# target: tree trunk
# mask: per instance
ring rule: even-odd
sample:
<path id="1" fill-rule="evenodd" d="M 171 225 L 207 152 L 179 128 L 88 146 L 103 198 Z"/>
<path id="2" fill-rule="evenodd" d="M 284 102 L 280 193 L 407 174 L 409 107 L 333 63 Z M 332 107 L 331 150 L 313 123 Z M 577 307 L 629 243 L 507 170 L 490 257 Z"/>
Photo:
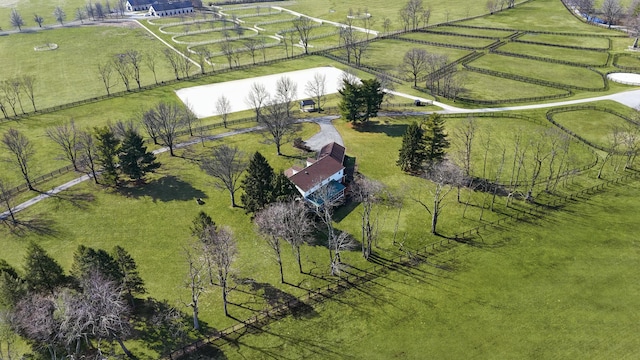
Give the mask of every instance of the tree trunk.
<path id="1" fill-rule="evenodd" d="M 438 219 L 439 211 L 434 205 L 434 209 L 432 213 L 431 229 L 431 233 L 433 234 L 437 234 L 436 229 Z"/>
<path id="2" fill-rule="evenodd" d="M 225 316 L 229 316 L 227 304 L 228 304 L 227 297 L 227 283 L 226 278 L 223 282 L 222 280 L 222 294 L 223 304 Z"/>
<path id="3" fill-rule="evenodd" d="M 285 283 L 284 278 L 283 272 L 283 268 L 281 258 L 279 253 L 278 252 L 277 259 L 279 267 L 281 282 L 281 283 Z"/>
<path id="4" fill-rule="evenodd" d="M 121 347 L 121 348 L 128 358 L 132 358 L 134 357 L 132 353 L 127 349 L 123 342 L 121 338 L 117 336 L 114 336 L 114 337 Z"/>
<path id="5" fill-rule="evenodd" d="M 303 272 L 304 274 L 302 266 L 301 261 L 300 247 L 298 246 L 296 247 L 295 248 L 295 253 L 296 259 L 298 263 L 299 268 L 299 272 L 302 274 Z"/>
<path id="6" fill-rule="evenodd" d="M 193 318 L 194 328 L 195 330 L 199 330 L 200 329 L 198 317 L 198 306 L 194 304 L 192 307 L 193 307 Z"/>

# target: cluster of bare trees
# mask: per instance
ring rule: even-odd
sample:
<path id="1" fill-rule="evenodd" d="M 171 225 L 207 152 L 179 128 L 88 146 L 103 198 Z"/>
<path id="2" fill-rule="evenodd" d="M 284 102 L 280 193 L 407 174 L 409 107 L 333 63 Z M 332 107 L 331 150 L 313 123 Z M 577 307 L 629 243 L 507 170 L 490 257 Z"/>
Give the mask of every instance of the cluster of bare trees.
<path id="1" fill-rule="evenodd" d="M 26 113 L 25 104 L 31 103 L 33 111 L 37 111 L 35 100 L 35 95 L 34 90 L 36 82 L 36 78 L 31 75 L 23 75 L 0 81 L 0 110 L 5 118 L 11 117 L 9 110 L 10 109 L 13 116 L 17 116 L 19 111 L 22 115 Z"/>
<path id="2" fill-rule="evenodd" d="M 210 216 L 201 211 L 193 221 L 192 234 L 197 241 L 184 248 L 185 258 L 188 268 L 185 286 L 189 291 L 190 296 L 189 301 L 183 303 L 192 309 L 193 321 L 193 326 L 197 331 L 200 327 L 198 317 L 199 311 L 199 299 L 206 291 L 208 285 L 216 285 L 220 287 L 225 315 L 229 316 L 228 307 L 229 280 L 232 273 L 232 265 L 237 253 L 237 246 L 232 232 L 228 227 L 218 228 Z"/>
<path id="3" fill-rule="evenodd" d="M 406 52 L 403 58 L 402 64 L 400 66 L 400 70 L 412 78 L 415 86 L 417 86 L 418 81 L 426 76 L 426 87 L 436 94 L 444 96 L 455 101 L 458 96 L 464 89 L 465 76 L 459 72 L 457 67 L 451 67 L 443 71 L 442 69 L 448 64 L 449 60 L 446 55 L 428 53 L 425 49 L 413 48 Z"/>
<path id="4" fill-rule="evenodd" d="M 515 0 L 487 0 L 486 5 L 486 7 L 490 14 L 492 14 L 498 11 L 501 11 L 506 8 L 512 8 L 515 4 Z"/>
<path id="5" fill-rule="evenodd" d="M 339 29 L 339 43 L 343 50 L 348 63 L 354 62 L 356 66 L 359 66 L 370 44 L 368 40 L 369 36 L 368 32 L 362 32 L 354 28 L 353 24 L 355 20 L 353 16 L 348 16 L 346 22 L 346 26 Z M 353 12 L 350 8 L 350 14 Z"/>
<path id="6" fill-rule="evenodd" d="M 601 179 L 606 164 L 611 164 L 615 173 L 621 168 L 625 170 L 633 166 L 636 157 L 640 151 L 640 110 L 637 110 L 635 115 L 637 123 L 631 123 L 624 126 L 613 126 L 610 131 L 607 138 L 607 148 L 602 158 L 597 177 Z"/>
<path id="7" fill-rule="evenodd" d="M 154 143 L 158 145 L 160 140 L 164 145 L 168 147 L 171 156 L 175 156 L 174 150 L 179 132 L 187 128 L 193 137 L 193 131 L 197 123 L 198 119 L 189 106 L 183 107 L 176 103 L 160 102 L 156 105 L 142 114 L 142 124 L 145 130 Z"/>
<path id="8" fill-rule="evenodd" d="M 431 13 L 431 7 L 429 6 L 425 7 L 422 0 L 410 0 L 399 10 L 399 15 L 404 31 L 415 30 L 421 27 L 426 27 L 430 19 Z"/>
<path id="9" fill-rule="evenodd" d="M 610 27 L 617 24 L 622 20 L 627 27 L 630 35 L 637 38 L 638 36 L 638 24 L 640 21 L 640 1 L 636 0 L 632 1 L 627 8 L 618 0 L 604 0 L 600 8 L 595 8 L 595 0 L 566 0 L 567 5 L 577 10 L 590 21 L 594 21 L 596 16 L 602 16 L 604 22 Z"/>
<path id="10" fill-rule="evenodd" d="M 282 145 L 293 138 L 299 129 L 293 114 L 292 110 L 298 95 L 297 83 L 287 76 L 283 76 L 277 80 L 275 92 L 273 97 L 262 83 L 253 83 L 250 88 L 245 100 L 248 105 L 255 111 L 257 122 L 264 127 L 263 133 L 267 142 L 276 145 L 277 155 L 282 155 L 281 150 Z M 312 93 L 317 94 L 322 93 L 323 87 L 314 80 L 310 86 Z"/>

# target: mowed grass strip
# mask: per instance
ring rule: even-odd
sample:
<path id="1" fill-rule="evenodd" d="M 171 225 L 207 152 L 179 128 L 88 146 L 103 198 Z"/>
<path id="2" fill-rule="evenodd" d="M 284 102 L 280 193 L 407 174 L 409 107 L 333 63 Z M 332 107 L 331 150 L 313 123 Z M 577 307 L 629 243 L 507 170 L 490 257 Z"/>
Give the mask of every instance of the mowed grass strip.
<path id="1" fill-rule="evenodd" d="M 483 233 L 478 246 L 461 245 L 446 253 L 432 257 L 418 267 L 390 273 L 317 306 L 305 316 L 288 317 L 255 334 L 244 334 L 240 340 L 242 347 L 224 344 L 221 349 L 227 359 L 265 358 L 264 351 L 285 352 L 293 358 L 317 359 L 336 358 L 397 358 L 416 359 L 425 357 L 457 359 L 470 358 L 507 358 L 528 359 L 551 358 L 627 358 L 635 356 L 640 340 L 635 334 L 639 331 L 640 316 L 636 310 L 640 304 L 640 287 L 634 275 L 640 261 L 635 235 L 640 229 L 635 217 L 640 208 L 636 199 L 640 194 L 640 184 L 634 182 L 611 188 L 603 193 L 569 206 L 566 211 L 554 211 L 539 221 L 508 223 L 500 230 Z"/>
<path id="2" fill-rule="evenodd" d="M 609 39 L 605 37 L 576 36 L 569 34 L 565 35 L 555 34 L 531 33 L 527 33 L 522 36 L 517 38 L 516 42 L 519 40 L 568 46 L 572 46 L 588 48 L 601 49 L 605 50 L 609 48 Z"/>
<path id="3" fill-rule="evenodd" d="M 454 33 L 464 35 L 482 36 L 486 37 L 497 38 L 501 38 L 506 37 L 514 33 L 513 31 L 509 30 L 499 30 L 487 28 L 471 28 L 462 26 L 448 25 L 439 26 L 431 27 L 427 30 L 430 32 L 441 32 Z"/>
<path id="4" fill-rule="evenodd" d="M 510 42 L 498 48 L 498 51 L 503 51 L 511 53 L 519 54 L 569 62 L 579 64 L 598 66 L 606 66 L 608 59 L 608 53 L 604 52 L 574 49 L 561 48 L 550 46 L 534 44 L 530 44 L 515 42 Z"/>
<path id="5" fill-rule="evenodd" d="M 612 134 L 615 128 L 623 129 L 629 126 L 628 122 L 622 118 L 607 112 L 592 110 L 577 110 L 573 111 L 561 112 L 553 114 L 553 119 L 561 125 L 579 135 L 585 139 L 598 145 L 608 148 L 611 146 Z"/>
<path id="6" fill-rule="evenodd" d="M 560 89 L 528 83 L 484 74 L 472 71 L 464 71 L 460 72 L 457 76 L 463 76 L 464 91 L 460 94 L 461 97 L 476 100 L 483 100 L 494 101 L 501 100 L 520 99 L 564 94 L 567 92 Z"/>
<path id="7" fill-rule="evenodd" d="M 482 39 L 444 34 L 421 32 L 412 32 L 400 36 L 401 39 L 406 39 L 449 44 L 477 48 L 481 48 L 496 42 L 490 39 Z"/>
<path id="8" fill-rule="evenodd" d="M 487 54 L 470 63 L 471 66 L 532 78 L 565 85 L 595 89 L 604 88 L 604 80 L 600 74 L 592 70 L 585 68 L 521 58 L 491 54 Z"/>

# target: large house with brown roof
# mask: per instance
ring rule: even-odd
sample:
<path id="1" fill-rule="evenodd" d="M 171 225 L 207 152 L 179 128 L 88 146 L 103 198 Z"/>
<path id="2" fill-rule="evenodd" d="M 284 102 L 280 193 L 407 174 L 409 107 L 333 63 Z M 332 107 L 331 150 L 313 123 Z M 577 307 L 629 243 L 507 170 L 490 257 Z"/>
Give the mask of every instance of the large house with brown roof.
<path id="1" fill-rule="evenodd" d="M 303 198 L 315 206 L 322 206 L 328 199 L 332 202 L 341 199 L 344 195 L 345 186 L 343 184 L 345 173 L 345 168 L 343 164 L 346 149 L 341 145 L 333 142 L 322 147 L 316 159 L 307 159 L 306 168 L 295 167 L 285 170 L 285 174 L 295 186 Z"/>

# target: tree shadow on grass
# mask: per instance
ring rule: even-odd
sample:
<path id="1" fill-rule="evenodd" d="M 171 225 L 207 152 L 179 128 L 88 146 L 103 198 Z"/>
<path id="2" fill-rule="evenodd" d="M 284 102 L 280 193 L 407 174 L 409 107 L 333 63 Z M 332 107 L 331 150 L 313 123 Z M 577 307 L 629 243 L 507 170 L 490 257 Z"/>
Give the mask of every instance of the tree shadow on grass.
<path id="1" fill-rule="evenodd" d="M 54 237 L 59 233 L 54 227 L 55 222 L 49 219 L 39 218 L 26 220 L 16 219 L 16 222 L 12 222 L 10 218 L 2 220 L 8 226 L 10 231 L 14 236 L 23 237 L 33 233 L 40 236 L 47 236 Z"/>
<path id="2" fill-rule="evenodd" d="M 365 133 L 383 133 L 390 137 L 402 137 L 406 131 L 408 125 L 404 124 L 386 124 L 379 121 L 368 121 L 367 123 L 361 124 L 353 128 L 357 131 Z"/>
<path id="3" fill-rule="evenodd" d="M 173 175 L 167 175 L 146 184 L 132 187 L 122 187 L 118 188 L 118 192 L 122 195 L 135 198 L 147 197 L 151 197 L 154 202 L 159 201 L 163 202 L 176 201 L 184 201 L 207 198 L 206 194 L 202 191 L 195 188 L 190 184 Z"/>
<path id="4" fill-rule="evenodd" d="M 68 190 L 63 193 L 53 194 L 49 196 L 56 201 L 57 205 L 65 202 L 69 203 L 75 207 L 79 209 L 83 210 L 88 208 L 88 204 L 95 201 L 95 195 L 91 193 L 83 192 L 76 192 L 72 190 L 70 191 Z"/>
<path id="5" fill-rule="evenodd" d="M 295 296 L 275 287 L 268 283 L 262 283 L 253 281 L 249 283 L 251 291 L 255 292 L 262 296 L 268 305 L 273 307 L 282 304 L 288 303 L 295 304 L 290 310 L 294 318 L 310 318 L 318 315 L 312 307 L 299 301 Z"/>

